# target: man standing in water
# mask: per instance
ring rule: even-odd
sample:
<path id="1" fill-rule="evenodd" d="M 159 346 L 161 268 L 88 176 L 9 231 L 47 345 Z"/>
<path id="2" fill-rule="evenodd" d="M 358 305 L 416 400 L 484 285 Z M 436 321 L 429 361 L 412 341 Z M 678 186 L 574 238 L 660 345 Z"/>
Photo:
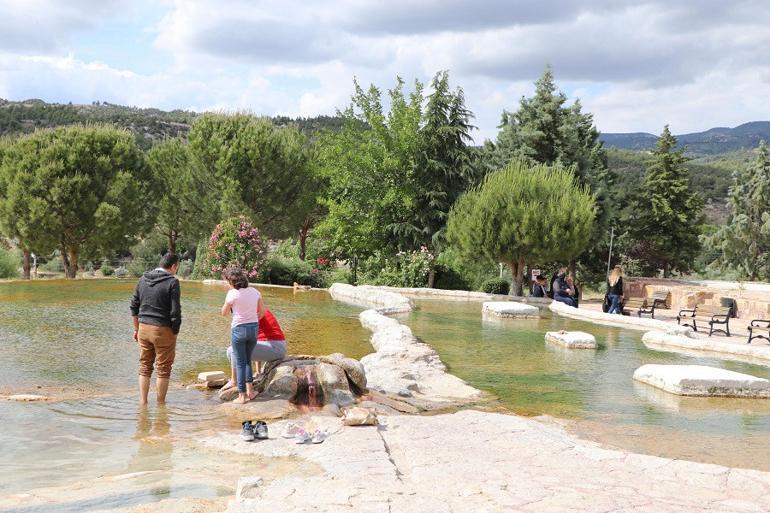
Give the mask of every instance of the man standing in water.
<path id="1" fill-rule="evenodd" d="M 165 403 L 171 370 L 175 357 L 176 341 L 181 322 L 180 286 L 175 276 L 180 258 L 174 253 L 167 253 L 162 257 L 158 268 L 144 273 L 137 285 L 130 306 L 133 319 L 134 332 L 133 337 L 138 344 L 140 352 L 139 377 L 140 405 L 147 404 L 150 382 L 154 365 L 157 372 L 156 385 L 157 401 L 159 405 Z"/>

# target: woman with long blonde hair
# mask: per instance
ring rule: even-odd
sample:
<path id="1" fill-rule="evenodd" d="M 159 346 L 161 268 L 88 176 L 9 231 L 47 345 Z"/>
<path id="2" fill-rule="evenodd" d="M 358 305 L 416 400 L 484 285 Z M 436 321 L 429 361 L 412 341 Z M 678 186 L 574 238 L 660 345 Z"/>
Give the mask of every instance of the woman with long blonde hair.
<path id="1" fill-rule="evenodd" d="M 623 285 L 622 270 L 620 266 L 616 264 L 609 276 L 607 284 L 607 294 L 610 304 L 608 313 L 622 314 L 622 310 L 620 306 L 623 296 Z"/>

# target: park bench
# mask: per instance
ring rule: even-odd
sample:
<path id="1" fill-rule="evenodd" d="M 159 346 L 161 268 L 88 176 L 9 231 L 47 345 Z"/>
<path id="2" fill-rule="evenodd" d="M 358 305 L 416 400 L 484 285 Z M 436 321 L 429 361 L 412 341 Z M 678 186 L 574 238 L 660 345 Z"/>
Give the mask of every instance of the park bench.
<path id="1" fill-rule="evenodd" d="M 770 341 L 770 320 L 755 319 L 757 320 L 752 320 L 748 328 L 749 334 L 749 338 L 747 343 L 750 344 L 753 339 L 764 339 Z M 757 331 L 760 334 L 756 334 Z"/>
<path id="2" fill-rule="evenodd" d="M 623 305 L 623 314 L 628 315 L 635 312 L 639 318 L 643 314 L 649 314 L 654 319 L 655 308 L 668 308 L 668 304 L 667 304 L 669 293 L 668 291 L 659 291 L 654 293 L 650 298 L 630 298 L 625 301 Z"/>
<path id="3" fill-rule="evenodd" d="M 677 320 L 680 325 L 692 327 L 694 331 L 698 332 L 697 321 L 706 322 L 709 326 L 709 336 L 717 332 L 723 333 L 727 336 L 730 336 L 729 325 L 729 321 L 732 310 L 730 306 L 724 306 L 700 304 L 693 309 L 682 309 L 677 316 Z M 721 325 L 725 325 L 725 329 L 715 328 L 715 325 Z"/>

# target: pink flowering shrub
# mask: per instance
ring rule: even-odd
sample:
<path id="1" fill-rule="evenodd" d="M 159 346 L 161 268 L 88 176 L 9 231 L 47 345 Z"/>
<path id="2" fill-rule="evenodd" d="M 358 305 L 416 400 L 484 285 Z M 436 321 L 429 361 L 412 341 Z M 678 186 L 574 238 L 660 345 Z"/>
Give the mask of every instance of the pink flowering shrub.
<path id="1" fill-rule="evenodd" d="M 247 274 L 250 280 L 256 279 L 265 260 L 267 252 L 267 243 L 261 236 L 257 228 L 252 225 L 244 216 L 224 220 L 214 230 L 209 240 L 208 251 L 208 260 L 211 266 L 211 272 L 218 276 L 228 267 L 237 266 L 243 269 Z"/>

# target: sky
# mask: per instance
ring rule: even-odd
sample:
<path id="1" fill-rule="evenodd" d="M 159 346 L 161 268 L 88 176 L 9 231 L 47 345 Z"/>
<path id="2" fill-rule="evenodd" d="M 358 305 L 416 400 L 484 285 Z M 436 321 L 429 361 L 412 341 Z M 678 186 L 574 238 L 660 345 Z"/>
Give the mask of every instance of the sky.
<path id="1" fill-rule="evenodd" d="M 38 98 L 51 102 L 90 103 L 94 101 L 166 109 L 245 111 L 266 115 L 309 116 L 332 113 L 349 105 L 354 77 L 363 85 L 375 84 L 384 91 L 393 86 L 398 75 L 411 84 L 416 79 L 428 84 L 435 72 L 449 69 L 452 87 L 462 87 L 468 107 L 475 113 L 475 141 L 495 138 L 502 110 L 515 110 L 522 95 L 531 95 L 534 82 L 550 64 L 558 85 L 572 101 L 578 97 L 602 132 L 660 132 L 667 123 L 676 134 L 770 118 L 770 1 L 764 0 L 385 0 L 0 0 L 0 98 L 15 100 Z"/>

